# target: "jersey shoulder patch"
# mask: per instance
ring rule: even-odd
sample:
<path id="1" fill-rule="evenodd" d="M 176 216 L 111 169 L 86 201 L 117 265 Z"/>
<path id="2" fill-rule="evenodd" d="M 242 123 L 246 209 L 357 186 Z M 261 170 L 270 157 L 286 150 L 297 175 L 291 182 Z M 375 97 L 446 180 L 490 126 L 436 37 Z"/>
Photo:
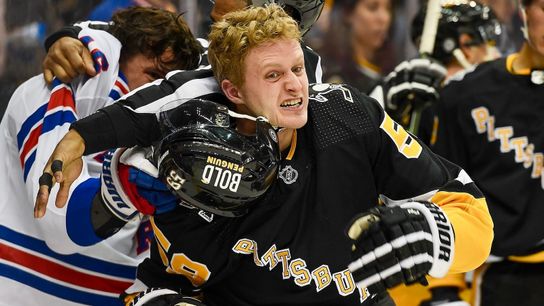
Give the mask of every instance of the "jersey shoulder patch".
<path id="1" fill-rule="evenodd" d="M 319 148 L 323 149 L 331 145 L 375 130 L 375 120 L 370 119 L 372 115 L 365 103 L 372 103 L 370 98 L 348 85 L 342 84 L 331 84 L 323 83 L 310 85 L 309 96 L 310 103 L 309 108 L 309 122 L 312 126 L 315 132 L 316 142 Z"/>

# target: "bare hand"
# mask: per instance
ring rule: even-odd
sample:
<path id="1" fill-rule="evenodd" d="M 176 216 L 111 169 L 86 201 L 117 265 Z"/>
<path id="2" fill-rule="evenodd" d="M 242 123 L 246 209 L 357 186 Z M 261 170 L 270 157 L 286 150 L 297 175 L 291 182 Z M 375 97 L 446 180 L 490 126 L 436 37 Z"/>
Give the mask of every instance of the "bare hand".
<path id="1" fill-rule="evenodd" d="M 60 187 L 55 200 L 56 207 L 61 208 L 65 206 L 71 185 L 80 174 L 82 167 L 82 158 L 85 147 L 84 141 L 76 130 L 70 130 L 57 145 L 45 167 L 39 183 L 40 185 L 35 204 L 34 211 L 34 218 L 42 218 L 45 214 L 50 192 L 55 183 L 59 183 Z"/>
<path id="2" fill-rule="evenodd" d="M 90 76 L 95 76 L 96 73 L 91 55 L 89 51 L 80 40 L 70 37 L 62 37 L 51 46 L 42 64 L 45 81 L 50 84 L 55 76 L 56 77 L 66 83 L 71 82 L 73 78 L 74 78 L 81 74 L 86 74 Z"/>

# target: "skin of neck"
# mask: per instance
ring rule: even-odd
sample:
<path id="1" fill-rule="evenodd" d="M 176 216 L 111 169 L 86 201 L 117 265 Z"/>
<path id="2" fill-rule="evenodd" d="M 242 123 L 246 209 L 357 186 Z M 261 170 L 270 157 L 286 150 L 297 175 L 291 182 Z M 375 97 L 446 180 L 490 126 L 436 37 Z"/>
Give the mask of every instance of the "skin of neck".
<path id="1" fill-rule="evenodd" d="M 254 121 L 246 119 L 236 118 L 236 128 L 239 133 L 246 135 L 251 135 L 255 134 L 256 127 L 256 123 Z M 283 128 L 278 133 L 278 138 L 280 151 L 282 152 L 290 147 L 294 131 L 294 129 L 288 128 Z M 239 112 L 237 108 L 236 112 L 243 113 L 248 113 L 246 112 Z"/>
<path id="2" fill-rule="evenodd" d="M 525 42 L 522 47 L 517 56 L 514 60 L 513 64 L 513 68 L 514 72 L 522 71 L 529 69 L 529 70 L 534 69 L 544 69 L 544 55 L 539 53 L 527 42 Z"/>

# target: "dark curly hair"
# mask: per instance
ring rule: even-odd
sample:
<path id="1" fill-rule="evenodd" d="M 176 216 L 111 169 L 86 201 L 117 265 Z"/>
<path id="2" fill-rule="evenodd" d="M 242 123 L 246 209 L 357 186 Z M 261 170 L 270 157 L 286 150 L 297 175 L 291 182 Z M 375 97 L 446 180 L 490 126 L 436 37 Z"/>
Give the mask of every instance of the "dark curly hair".
<path id="1" fill-rule="evenodd" d="M 112 23 L 108 31 L 122 43 L 121 56 L 121 61 L 129 58 L 137 54 L 142 53 L 147 56 L 155 58 L 157 69 L 165 74 L 170 71 L 178 69 L 187 70 L 198 68 L 202 47 L 193 35 L 191 31 L 181 15 L 160 9 L 145 7 L 129 7 L 129 8 L 117 11 L 112 17 Z M 167 61 L 161 60 L 161 56 L 169 47 L 173 51 L 174 57 Z"/>

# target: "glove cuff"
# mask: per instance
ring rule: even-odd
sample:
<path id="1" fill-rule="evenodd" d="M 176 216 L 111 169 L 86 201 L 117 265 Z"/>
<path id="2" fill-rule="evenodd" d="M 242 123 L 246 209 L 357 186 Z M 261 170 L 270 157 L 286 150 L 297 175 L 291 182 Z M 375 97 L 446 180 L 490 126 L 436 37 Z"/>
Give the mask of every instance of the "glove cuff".
<path id="1" fill-rule="evenodd" d="M 123 154 L 125 149 L 119 149 L 114 151 L 108 151 L 104 156 L 101 180 L 101 196 L 104 204 L 116 217 L 127 222 L 134 218 L 139 213 L 122 187 L 122 183 L 119 176 L 118 169 L 119 157 Z"/>
<path id="2" fill-rule="evenodd" d="M 126 306 L 135 306 L 158 305 L 171 305 L 178 306 L 176 305 L 191 306 L 205 306 L 205 304 L 196 299 L 182 295 L 175 291 L 170 289 L 160 288 L 150 288 L 146 290 L 139 293 L 128 302 L 126 302 Z"/>
<path id="3" fill-rule="evenodd" d="M 454 233 L 453 228 L 447 216 L 439 206 L 429 202 L 409 202 L 401 205 L 401 207 L 407 209 L 415 209 L 422 213 L 428 224 L 432 235 L 433 251 L 433 261 L 432 266 L 428 274 L 433 277 L 438 278 L 444 277 L 448 272 L 452 264 L 454 256 Z"/>

